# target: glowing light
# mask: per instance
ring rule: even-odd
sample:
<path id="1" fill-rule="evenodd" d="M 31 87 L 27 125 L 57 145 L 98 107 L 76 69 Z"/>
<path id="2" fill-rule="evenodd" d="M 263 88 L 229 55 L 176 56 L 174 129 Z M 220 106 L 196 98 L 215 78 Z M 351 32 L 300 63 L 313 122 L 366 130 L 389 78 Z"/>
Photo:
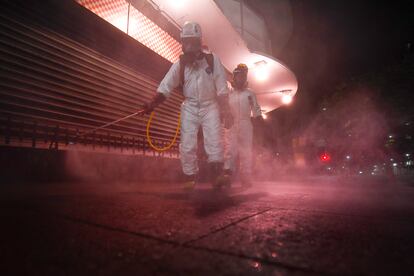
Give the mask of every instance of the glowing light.
<path id="1" fill-rule="evenodd" d="M 107 21 L 109 21 L 109 22 L 120 30 L 124 32 L 125 33 L 127 33 L 127 16 L 121 16 L 113 18 Z"/>
<path id="2" fill-rule="evenodd" d="M 348 154 L 346 157 L 347 160 L 350 160 L 351 158 L 350 154 L 349 156 Z"/>
<path id="3" fill-rule="evenodd" d="M 251 264 L 251 265 L 255 270 L 260 271 L 261 271 L 262 267 L 261 269 L 261 264 L 259 262 L 253 261 Z"/>
<path id="4" fill-rule="evenodd" d="M 406 153 L 405 156 L 408 157 L 411 155 L 408 153 Z"/>
<path id="5" fill-rule="evenodd" d="M 160 27 L 135 8 L 126 1 L 124 0 L 76 0 L 76 2 L 93 12 L 119 29 L 130 36 L 169 61 L 174 62 L 178 60 L 181 53 L 181 44 Z M 186 2 L 186 0 L 176 1 L 181 3 Z"/>
<path id="6" fill-rule="evenodd" d="M 363 171 L 359 171 L 359 174 L 363 174 Z"/>
<path id="7" fill-rule="evenodd" d="M 329 154 L 328 153 L 324 153 L 320 156 L 320 160 L 323 162 L 329 162 L 331 158 Z"/>
<path id="8" fill-rule="evenodd" d="M 268 117 L 266 113 L 263 113 L 262 115 L 263 119 L 267 119 Z"/>
<path id="9" fill-rule="evenodd" d="M 185 0 L 170 0 L 170 2 L 174 7 L 178 8 L 182 8 L 187 1 Z"/>
<path id="10" fill-rule="evenodd" d="M 396 163 L 391 164 L 394 166 L 392 167 L 397 167 L 399 165 Z"/>
<path id="11" fill-rule="evenodd" d="M 290 104 L 292 101 L 293 97 L 290 95 L 284 95 L 282 98 L 282 103 L 286 104 Z"/>
<path id="12" fill-rule="evenodd" d="M 269 71 L 266 65 L 267 64 L 263 59 L 262 61 L 256 62 L 255 65 L 254 72 L 256 79 L 260 81 L 264 81 L 268 79 L 269 75 Z"/>
<path id="13" fill-rule="evenodd" d="M 257 70 L 256 68 L 255 75 L 256 79 L 260 81 L 264 81 L 268 78 L 269 74 L 269 72 L 264 68 L 258 68 Z"/>

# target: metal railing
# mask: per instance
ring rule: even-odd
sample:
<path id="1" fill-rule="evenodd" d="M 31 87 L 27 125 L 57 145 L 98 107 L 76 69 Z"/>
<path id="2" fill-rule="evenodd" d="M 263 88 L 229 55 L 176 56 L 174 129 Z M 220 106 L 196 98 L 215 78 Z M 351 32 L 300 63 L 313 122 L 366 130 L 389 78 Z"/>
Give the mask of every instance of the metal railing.
<path id="1" fill-rule="evenodd" d="M 168 152 L 159 152 L 155 151 L 149 146 L 146 136 L 135 136 L 118 134 L 113 132 L 104 130 L 97 132 L 93 132 L 82 137 L 80 129 L 64 124 L 44 124 L 34 120 L 26 121 L 9 117 L 0 117 L 0 138 L 1 136 L 0 145 L 22 147 L 40 148 L 54 150 L 72 150 L 95 151 L 113 153 L 117 153 L 156 156 L 172 158 L 179 158 L 178 144 L 175 144 Z M 158 147 L 164 147 L 170 142 L 156 138 L 151 141 Z"/>

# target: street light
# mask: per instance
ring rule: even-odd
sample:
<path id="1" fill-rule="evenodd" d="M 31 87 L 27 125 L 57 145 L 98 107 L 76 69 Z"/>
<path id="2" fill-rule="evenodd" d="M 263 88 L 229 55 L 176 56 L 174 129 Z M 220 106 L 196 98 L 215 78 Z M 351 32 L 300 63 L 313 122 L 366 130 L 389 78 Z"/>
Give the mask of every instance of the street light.
<path id="1" fill-rule="evenodd" d="M 285 89 L 276 91 L 260 92 L 255 94 L 258 95 L 273 94 L 280 93 L 281 97 L 281 100 L 283 104 L 290 104 L 293 100 L 292 90 L 290 89 Z"/>
<path id="2" fill-rule="evenodd" d="M 293 98 L 292 97 L 291 95 L 283 95 L 282 98 L 282 103 L 286 104 L 287 105 L 291 103 Z"/>
<path id="3" fill-rule="evenodd" d="M 267 64 L 266 61 L 262 60 L 260 61 L 253 64 L 255 64 L 254 73 L 257 80 L 262 81 L 266 81 L 269 76 L 269 71 L 266 65 Z"/>

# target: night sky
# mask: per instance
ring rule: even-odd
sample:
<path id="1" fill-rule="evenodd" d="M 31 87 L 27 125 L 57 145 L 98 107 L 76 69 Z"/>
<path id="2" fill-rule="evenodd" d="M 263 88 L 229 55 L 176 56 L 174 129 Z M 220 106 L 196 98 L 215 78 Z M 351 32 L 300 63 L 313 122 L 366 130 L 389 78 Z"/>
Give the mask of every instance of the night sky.
<path id="1" fill-rule="evenodd" d="M 400 61 L 408 43 L 414 43 L 413 34 L 414 11 L 409 1 L 337 1 L 305 0 L 281 1 L 259 0 L 257 1 L 249 1 L 266 19 L 272 41 L 274 56 L 289 66 L 297 76 L 299 83 L 299 90 L 297 96 L 297 105 L 312 105 L 320 98 L 331 92 L 334 85 L 351 77 L 373 72 L 393 63 Z M 292 20 L 284 25 L 277 19 L 286 14 L 286 2 L 289 6 L 291 18 L 284 22 Z M 280 28 L 290 29 L 287 33 L 281 34 Z M 279 4 L 284 1 L 284 6 Z"/>

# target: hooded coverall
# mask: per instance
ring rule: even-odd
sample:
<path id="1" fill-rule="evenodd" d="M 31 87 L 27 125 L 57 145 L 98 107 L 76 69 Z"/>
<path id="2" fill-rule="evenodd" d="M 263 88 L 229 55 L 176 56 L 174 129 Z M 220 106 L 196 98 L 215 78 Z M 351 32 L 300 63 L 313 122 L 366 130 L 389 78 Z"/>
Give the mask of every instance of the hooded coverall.
<path id="1" fill-rule="evenodd" d="M 231 87 L 231 92 L 229 96 L 229 103 L 234 122 L 233 126 L 226 132 L 226 158 L 224 168 L 228 170 L 235 171 L 237 154 L 239 154 L 240 164 L 240 171 L 243 176 L 251 176 L 252 170 L 252 151 L 253 129 L 251 120 L 251 116 L 256 117 L 261 116 L 261 110 L 254 93 L 250 89 L 237 90 Z"/>
<path id="2" fill-rule="evenodd" d="M 207 154 L 209 163 L 224 161 L 224 151 L 220 118 L 219 106 L 216 97 L 228 95 L 228 89 L 225 70 L 219 58 L 213 53 L 214 63 L 214 69 L 210 68 L 205 58 L 196 60 L 192 65 L 186 65 L 184 72 L 183 94 L 185 99 L 181 106 L 181 133 L 179 149 L 182 167 L 184 174 L 190 176 L 198 174 L 197 153 L 197 133 L 201 125 L 203 133 L 205 150 Z M 180 83 L 180 64 L 178 60 L 171 67 L 158 87 L 157 92 L 161 93 L 168 97 L 172 92 Z"/>

